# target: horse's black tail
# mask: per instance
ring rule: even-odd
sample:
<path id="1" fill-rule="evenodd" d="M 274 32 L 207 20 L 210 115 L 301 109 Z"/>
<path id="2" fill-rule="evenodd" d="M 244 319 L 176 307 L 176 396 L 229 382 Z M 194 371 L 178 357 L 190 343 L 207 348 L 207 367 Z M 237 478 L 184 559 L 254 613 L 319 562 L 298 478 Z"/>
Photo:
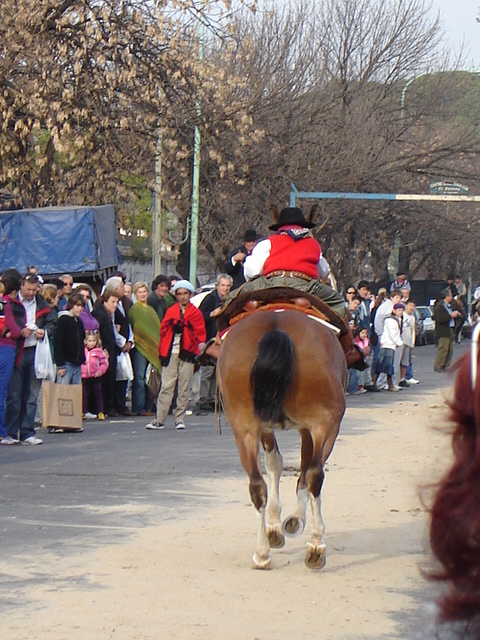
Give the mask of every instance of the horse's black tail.
<path id="1" fill-rule="evenodd" d="M 264 334 L 259 343 L 258 353 L 251 372 L 250 381 L 253 397 L 255 414 L 263 421 L 273 423 L 282 422 L 285 417 L 283 410 L 284 399 L 292 380 L 294 355 L 293 343 L 289 335 L 283 331 L 273 329 Z"/>

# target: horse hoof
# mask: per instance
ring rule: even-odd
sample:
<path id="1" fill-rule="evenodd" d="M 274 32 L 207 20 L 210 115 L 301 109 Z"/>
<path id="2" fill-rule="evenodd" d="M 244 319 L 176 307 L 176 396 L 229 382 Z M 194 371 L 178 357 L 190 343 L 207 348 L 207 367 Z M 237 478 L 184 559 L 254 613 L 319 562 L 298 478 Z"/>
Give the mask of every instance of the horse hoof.
<path id="1" fill-rule="evenodd" d="M 299 535 L 303 532 L 305 525 L 303 518 L 294 516 L 291 516 L 283 521 L 283 530 L 286 536 L 295 537 Z"/>
<path id="2" fill-rule="evenodd" d="M 266 557 L 262 557 L 258 556 L 255 552 L 252 559 L 253 563 L 253 568 L 256 569 L 263 570 L 267 570 L 271 568 L 271 558 L 270 554 Z"/>
<path id="3" fill-rule="evenodd" d="M 314 545 L 310 543 L 307 543 L 307 549 L 305 559 L 305 564 L 310 570 L 317 571 L 323 569 L 326 563 L 326 546 L 323 544 L 318 545 Z"/>
<path id="4" fill-rule="evenodd" d="M 284 547 L 285 543 L 285 537 L 283 534 L 283 532 L 276 528 L 268 529 L 267 527 L 267 535 L 270 547 L 277 549 Z"/>

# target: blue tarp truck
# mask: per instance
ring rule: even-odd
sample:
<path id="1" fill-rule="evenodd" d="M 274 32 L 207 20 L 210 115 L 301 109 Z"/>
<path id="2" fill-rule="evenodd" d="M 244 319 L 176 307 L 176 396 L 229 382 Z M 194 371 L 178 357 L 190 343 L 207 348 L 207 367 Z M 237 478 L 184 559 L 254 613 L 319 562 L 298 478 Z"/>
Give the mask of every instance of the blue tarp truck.
<path id="1" fill-rule="evenodd" d="M 116 242 L 115 214 L 113 205 L 96 206 L 60 207 L 25 209 L 0 213 L 0 272 L 7 268 L 13 267 L 24 273 L 28 265 L 35 265 L 42 277 L 53 278 L 70 272 L 76 281 L 106 280 L 118 267 L 120 258 Z"/>

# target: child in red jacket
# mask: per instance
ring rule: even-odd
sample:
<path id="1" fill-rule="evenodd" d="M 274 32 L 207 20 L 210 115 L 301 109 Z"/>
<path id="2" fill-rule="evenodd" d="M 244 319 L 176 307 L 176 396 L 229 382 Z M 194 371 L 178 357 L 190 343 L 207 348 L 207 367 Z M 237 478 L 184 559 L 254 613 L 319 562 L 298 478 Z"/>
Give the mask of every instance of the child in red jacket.
<path id="1" fill-rule="evenodd" d="M 97 332 L 87 332 L 85 340 L 85 363 L 81 365 L 83 413 L 85 418 L 90 419 L 96 417 L 100 420 L 105 420 L 102 392 L 101 378 L 108 369 L 108 360 L 102 348 L 100 337 Z M 92 407 L 97 413 L 90 413 L 88 409 L 92 397 Z"/>

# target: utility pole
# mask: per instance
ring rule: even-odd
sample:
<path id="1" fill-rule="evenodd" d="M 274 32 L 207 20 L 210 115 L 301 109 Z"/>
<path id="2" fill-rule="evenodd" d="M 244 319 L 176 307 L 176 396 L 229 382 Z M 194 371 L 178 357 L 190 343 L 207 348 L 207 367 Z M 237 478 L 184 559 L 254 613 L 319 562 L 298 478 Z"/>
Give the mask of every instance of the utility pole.
<path id="1" fill-rule="evenodd" d="M 160 274 L 162 261 L 161 255 L 162 245 L 162 235 L 163 231 L 162 226 L 162 134 L 160 124 L 158 124 L 155 164 L 155 174 L 153 198 L 152 233 L 152 259 L 154 272 L 154 276 Z"/>
<path id="2" fill-rule="evenodd" d="M 200 174 L 201 146 L 201 135 L 198 122 L 195 127 L 194 138 L 194 155 L 192 196 L 191 217 L 190 250 L 189 280 L 196 287 L 197 258 L 198 238 L 199 212 L 199 196 Z M 204 20 L 203 13 L 200 17 L 200 21 L 198 45 L 198 61 L 201 66 L 204 53 Z M 196 104 L 196 111 L 197 119 L 200 120 L 201 114 L 201 104 L 197 95 Z"/>

